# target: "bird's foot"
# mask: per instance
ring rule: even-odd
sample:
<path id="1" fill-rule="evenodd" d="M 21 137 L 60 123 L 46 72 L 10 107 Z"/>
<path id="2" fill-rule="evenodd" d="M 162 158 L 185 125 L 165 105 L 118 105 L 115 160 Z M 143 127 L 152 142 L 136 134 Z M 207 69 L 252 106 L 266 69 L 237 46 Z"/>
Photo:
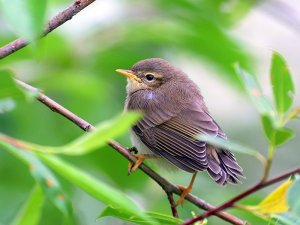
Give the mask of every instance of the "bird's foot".
<path id="1" fill-rule="evenodd" d="M 176 202 L 176 206 L 183 204 L 185 200 L 185 197 L 191 192 L 192 188 L 193 187 L 189 185 L 188 187 L 185 187 L 181 185 L 178 185 L 178 187 L 182 192 L 179 199 Z"/>
<path id="2" fill-rule="evenodd" d="M 138 167 L 142 164 L 145 159 L 153 158 L 157 158 L 161 157 L 159 155 L 151 154 L 135 154 L 135 157 L 138 159 L 134 162 L 130 162 L 128 166 L 128 175 L 132 174 L 131 173 L 136 171 Z"/>
<path id="3" fill-rule="evenodd" d="M 198 173 L 194 173 L 191 180 L 189 185 L 187 186 L 189 187 L 185 187 L 181 185 L 178 185 L 178 187 L 182 192 L 179 199 L 177 200 L 176 205 L 177 206 L 184 203 L 185 197 L 191 192 L 194 182 L 196 178 L 196 174 Z"/>

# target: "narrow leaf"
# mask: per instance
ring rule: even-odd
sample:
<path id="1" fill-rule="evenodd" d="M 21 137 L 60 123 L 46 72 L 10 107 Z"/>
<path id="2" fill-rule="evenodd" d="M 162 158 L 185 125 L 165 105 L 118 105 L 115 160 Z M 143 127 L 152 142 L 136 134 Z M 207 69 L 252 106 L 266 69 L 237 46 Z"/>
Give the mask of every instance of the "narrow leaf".
<path id="1" fill-rule="evenodd" d="M 21 209 L 12 223 L 12 225 L 22 225 L 26 224 L 35 225 L 39 224 L 39 221 L 41 217 L 42 213 L 42 207 L 44 200 L 43 192 L 40 186 L 36 184 L 30 195 L 28 199 L 22 207 Z"/>
<path id="2" fill-rule="evenodd" d="M 262 90 L 255 77 L 251 75 L 240 67 L 239 65 L 235 65 L 235 69 L 236 73 L 240 75 L 240 78 L 243 84 L 245 89 L 252 100 L 253 102 L 260 114 L 269 116 L 269 117 L 273 119 L 275 114 L 273 109 L 271 103 L 263 93 Z"/>
<path id="3" fill-rule="evenodd" d="M 293 182 L 292 180 L 288 180 L 281 185 L 264 199 L 258 206 L 256 209 L 261 213 L 264 214 L 269 214 L 282 213 L 287 211 L 289 207 L 288 207 L 286 199 L 287 195 L 287 192 L 290 186 L 291 186 Z"/>
<path id="4" fill-rule="evenodd" d="M 261 119 L 263 124 L 264 132 L 270 143 L 271 143 L 275 146 L 281 145 L 289 140 L 294 137 L 294 132 L 291 130 L 287 128 L 277 128 L 272 122 L 268 116 L 262 115 Z"/>
<path id="5" fill-rule="evenodd" d="M 250 155 L 255 157 L 263 163 L 266 161 L 264 156 L 258 152 L 258 151 L 246 146 L 236 143 L 220 138 L 208 135 L 200 135 L 196 137 L 198 138 L 198 139 L 205 142 L 218 147 L 221 148 L 225 149 L 238 153 Z"/>
<path id="6" fill-rule="evenodd" d="M 295 213 L 296 215 L 300 215 L 300 180 L 298 179 L 297 179 L 290 188 L 288 192 L 287 201 L 288 201 L 288 205 L 291 207 L 291 211 Z"/>
<path id="7" fill-rule="evenodd" d="M 110 216 L 118 218 L 122 220 L 134 223 L 141 225 L 143 225 L 147 224 L 146 222 L 136 217 L 123 213 L 120 211 L 116 209 L 109 206 L 103 210 L 98 218 L 107 217 L 105 216 Z M 182 223 L 184 221 L 183 220 L 167 215 L 154 212 L 146 212 L 147 215 L 161 224 L 168 225 L 177 225 Z"/>
<path id="8" fill-rule="evenodd" d="M 272 57 L 271 74 L 270 76 L 273 90 L 273 94 L 275 102 L 276 107 L 279 114 L 284 114 L 291 106 L 293 102 L 295 91 L 294 86 L 290 72 L 286 63 L 283 57 L 278 53 L 274 52 Z"/>
<path id="9" fill-rule="evenodd" d="M 140 114 L 133 112 L 124 113 L 116 118 L 102 123 L 97 126 L 95 131 L 87 133 L 83 135 L 74 141 L 67 145 L 59 148 L 57 151 L 59 152 L 61 151 L 65 154 L 72 155 L 76 155 L 85 154 L 89 152 L 106 144 L 108 140 L 112 139 L 128 131 L 131 126 L 140 118 Z"/>
<path id="10" fill-rule="evenodd" d="M 125 195 L 123 191 L 116 190 L 114 187 L 110 186 L 104 182 L 93 177 L 79 169 L 65 162 L 54 156 L 42 154 L 38 154 L 40 159 L 59 174 L 69 181 L 73 183 L 80 188 L 104 203 L 112 207 L 117 209 L 128 216 L 132 216 L 141 220 L 148 224 L 158 224 L 141 211 L 140 207 L 139 207 L 129 198 Z"/>
<path id="11" fill-rule="evenodd" d="M 109 140 L 114 138 L 128 131 L 131 126 L 140 118 L 140 113 L 132 112 L 127 112 L 129 113 L 124 113 L 116 118 L 111 120 L 100 123 L 93 132 L 89 132 L 84 134 L 72 142 L 66 145 L 57 147 L 49 146 L 45 146 L 39 145 L 32 143 L 14 139 L 5 135 L 0 133 L 0 139 L 9 142 L 9 140 L 12 140 L 23 148 L 35 152 L 49 153 L 56 154 L 79 155 L 88 153 L 96 149 L 101 147 L 106 144 Z"/>
<path id="12" fill-rule="evenodd" d="M 71 203 L 62 190 L 59 182 L 52 172 L 33 154 L 20 149 L 15 148 L 8 144 L 0 141 L 0 145 L 1 145 L 9 152 L 27 164 L 29 168 L 30 173 L 39 184 L 44 191 L 46 196 L 62 213 L 68 216 L 72 214 L 72 210 Z"/>
<path id="13" fill-rule="evenodd" d="M 293 138 L 295 134 L 294 133 L 293 131 L 287 128 L 280 128 L 282 129 L 278 129 L 276 130 L 275 139 L 275 145 L 277 146 L 283 144 Z"/>

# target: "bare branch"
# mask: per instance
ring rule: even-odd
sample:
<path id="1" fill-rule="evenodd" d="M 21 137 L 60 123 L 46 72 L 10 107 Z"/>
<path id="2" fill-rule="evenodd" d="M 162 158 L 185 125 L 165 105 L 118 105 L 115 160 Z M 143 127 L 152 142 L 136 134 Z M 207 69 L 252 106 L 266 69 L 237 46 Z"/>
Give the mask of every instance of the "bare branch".
<path id="1" fill-rule="evenodd" d="M 176 204 L 173 197 L 173 193 L 170 193 L 166 192 L 170 205 L 172 213 L 173 216 L 177 218 L 179 217 L 177 210 Z"/>
<path id="2" fill-rule="evenodd" d="M 37 92 L 36 98 L 45 105 L 53 111 L 63 116 L 71 121 L 79 127 L 85 131 L 90 131 L 95 130 L 95 127 L 62 106 L 45 95 L 37 91 L 39 90 L 21 81 L 17 80 L 15 81 L 22 87 L 30 91 Z M 180 195 L 182 192 L 177 186 L 171 183 L 167 180 L 154 171 L 146 165 L 142 163 L 139 167 L 144 173 L 150 177 L 167 193 L 168 197 L 171 207 L 172 212 L 174 216 L 178 216 L 175 205 L 173 200 L 169 198 L 172 194 Z M 111 139 L 107 144 L 118 152 L 129 161 L 134 162 L 136 161 L 136 157 L 126 148 L 119 143 Z M 194 195 L 190 194 L 186 195 L 186 200 L 193 204 L 202 209 L 211 211 L 215 209 L 215 207 Z M 245 224 L 245 222 L 234 216 L 225 212 L 218 211 L 215 215 L 224 220 L 233 224 L 237 225 L 241 225 Z"/>
<path id="3" fill-rule="evenodd" d="M 72 19 L 76 14 L 95 1 L 96 0 L 76 0 L 73 4 L 68 7 L 63 11 L 59 13 L 49 21 L 41 37 L 43 37 L 67 21 Z M 17 51 L 21 49 L 29 44 L 29 42 L 23 38 L 19 38 L 15 40 L 4 46 L 0 48 L 0 59 L 4 58 Z"/>
<path id="4" fill-rule="evenodd" d="M 228 201 L 219 206 L 200 215 L 194 218 L 188 220 L 183 223 L 183 225 L 191 225 L 198 221 L 202 220 L 221 211 L 233 206 L 238 201 L 242 199 L 259 190 L 276 183 L 288 178 L 292 175 L 295 174 L 300 173 L 300 167 L 295 169 L 294 169 L 269 180 L 264 181 L 257 184 L 240 194 Z"/>

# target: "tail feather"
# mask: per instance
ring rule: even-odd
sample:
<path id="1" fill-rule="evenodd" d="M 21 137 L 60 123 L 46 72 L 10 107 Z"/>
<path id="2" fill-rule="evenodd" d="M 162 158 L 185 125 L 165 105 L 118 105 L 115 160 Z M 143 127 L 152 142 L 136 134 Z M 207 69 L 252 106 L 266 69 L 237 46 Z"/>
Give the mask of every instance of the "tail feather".
<path id="1" fill-rule="evenodd" d="M 227 184 L 227 182 L 234 184 L 236 184 L 240 182 L 240 178 L 243 177 L 243 170 L 238 164 L 233 154 L 230 152 L 226 150 L 216 150 L 210 146 L 210 152 L 214 152 L 214 154 L 209 154 L 208 157 L 208 166 L 207 170 L 209 175 L 218 183 L 221 185 L 223 185 Z"/>

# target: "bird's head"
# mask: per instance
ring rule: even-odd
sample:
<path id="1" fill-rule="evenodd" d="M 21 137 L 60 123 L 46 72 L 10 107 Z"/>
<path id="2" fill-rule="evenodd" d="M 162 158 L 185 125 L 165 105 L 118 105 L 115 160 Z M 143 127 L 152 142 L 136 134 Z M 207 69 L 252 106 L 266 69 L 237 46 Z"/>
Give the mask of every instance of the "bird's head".
<path id="1" fill-rule="evenodd" d="M 128 78 L 127 90 L 129 94 L 137 91 L 147 89 L 154 90 L 158 88 L 162 85 L 172 80 L 176 77 L 181 76 L 183 72 L 178 69 L 165 60 L 158 58 L 149 58 L 151 59 L 146 59 L 138 62 L 134 65 L 128 70 L 121 69 L 117 69 L 116 72 L 120 73 Z"/>

